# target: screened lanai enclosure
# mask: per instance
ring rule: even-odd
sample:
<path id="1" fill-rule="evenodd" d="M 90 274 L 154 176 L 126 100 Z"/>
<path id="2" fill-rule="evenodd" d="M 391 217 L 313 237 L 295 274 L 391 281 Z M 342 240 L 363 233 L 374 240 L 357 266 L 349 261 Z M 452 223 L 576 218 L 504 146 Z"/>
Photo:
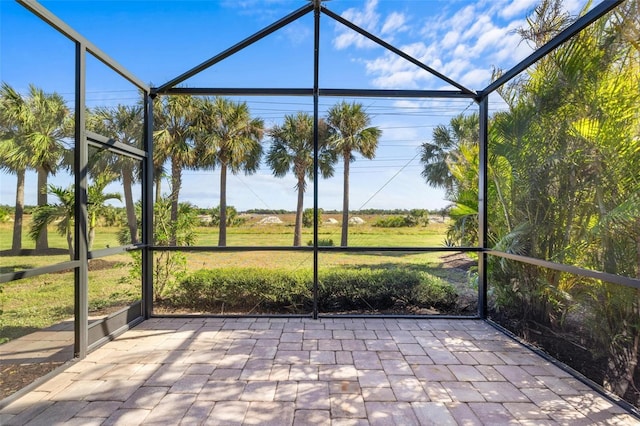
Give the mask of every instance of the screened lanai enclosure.
<path id="1" fill-rule="evenodd" d="M 124 15 L 105 2 L 105 16 L 119 16 L 120 22 L 93 24 L 100 11 L 75 13 L 61 2 L 2 2 L 2 80 L 0 110 L 2 190 L 0 196 L 0 363 L 0 407 L 141 322 L 154 317 L 422 318 L 477 319 L 520 340 L 636 414 L 640 395 L 640 5 L 637 0 L 585 2 L 571 10 L 560 0 L 545 0 L 476 16 L 473 1 L 453 13 L 446 2 L 428 2 L 439 11 L 419 32 L 411 29 L 422 9 L 414 2 L 394 2 L 398 9 L 383 20 L 375 2 L 288 1 L 258 19 L 246 10 L 222 31 L 204 30 L 195 14 L 193 27 L 172 28 L 165 44 L 123 38 L 135 33 L 134 16 L 144 28 L 146 2 L 127 4 Z M 76 25 L 140 52 L 127 62 L 164 79 L 150 83 L 148 75 L 136 75 L 75 29 Z M 156 17 L 169 19 L 173 9 L 161 1 Z M 201 5 L 203 14 L 217 12 L 220 5 Z"/>

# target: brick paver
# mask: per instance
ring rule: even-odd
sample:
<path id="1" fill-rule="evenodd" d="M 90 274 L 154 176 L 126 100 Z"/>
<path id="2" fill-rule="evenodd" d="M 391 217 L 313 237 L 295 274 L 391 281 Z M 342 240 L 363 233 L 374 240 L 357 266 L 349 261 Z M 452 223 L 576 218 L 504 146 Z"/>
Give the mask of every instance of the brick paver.
<path id="1" fill-rule="evenodd" d="M 0 425 L 42 424 L 95 425 L 121 424 L 304 425 L 437 425 L 550 424 L 598 424 L 639 425 L 639 420 L 555 366 L 478 320 L 364 319 L 339 318 L 315 320 L 304 318 L 157 318 L 144 322 L 0 410 Z"/>

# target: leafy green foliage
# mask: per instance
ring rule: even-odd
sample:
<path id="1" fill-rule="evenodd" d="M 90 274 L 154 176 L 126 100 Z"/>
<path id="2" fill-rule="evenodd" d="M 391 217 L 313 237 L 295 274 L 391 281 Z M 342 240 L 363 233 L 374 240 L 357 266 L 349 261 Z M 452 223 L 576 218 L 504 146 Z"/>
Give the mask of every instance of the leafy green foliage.
<path id="1" fill-rule="evenodd" d="M 488 218 L 490 244 L 500 251 L 631 277 L 639 277 L 640 225 L 638 203 L 640 199 L 640 114 L 638 81 L 640 52 L 637 47 L 638 1 L 632 0 L 594 23 L 530 68 L 523 76 L 500 89 L 500 95 L 507 101 L 508 109 L 493 115 L 489 128 L 488 185 Z M 638 373 L 640 302 L 637 291 L 583 277 L 501 259 L 489 259 L 492 309 L 522 327 L 540 325 L 564 335 L 571 335 L 588 321 L 590 329 L 573 338 L 581 343 L 595 338 L 593 345 L 607 354 L 603 386 L 621 396 L 635 387 L 633 399 L 640 400 L 640 395 L 632 380 Z M 535 9 L 528 28 L 518 31 L 527 42 L 540 47 L 568 24 L 560 0 L 545 0 Z M 451 218 L 459 225 L 456 236 L 475 233 L 477 224 L 469 220 L 477 209 L 477 197 L 459 193 L 456 206 L 465 208 L 451 211 Z"/>
<path id="2" fill-rule="evenodd" d="M 287 311 L 297 312 L 303 310 L 303 306 L 311 300 L 308 274 L 257 268 L 230 268 L 226 269 L 203 270 L 197 271 L 180 281 L 179 285 L 172 294 L 169 301 L 172 305 L 210 312 L 231 312 L 240 309 L 252 312 L 260 306 L 264 309 L 274 304 Z"/>
<path id="3" fill-rule="evenodd" d="M 302 222 L 304 227 L 309 228 L 313 226 L 314 213 L 314 209 L 312 208 L 308 208 L 303 211 Z M 321 207 L 317 212 L 318 220 L 318 221 L 319 226 L 322 222 L 322 215 L 324 211 Z"/>
<path id="4" fill-rule="evenodd" d="M 236 226 L 240 226 L 246 222 L 246 218 L 240 217 L 237 210 L 234 206 L 227 206 L 226 211 L 226 226 L 231 227 Z M 220 205 L 210 210 L 212 211 L 210 213 L 212 219 L 210 224 L 213 226 L 220 226 Z"/>
<path id="5" fill-rule="evenodd" d="M 11 219 L 11 212 L 9 208 L 5 206 L 0 206 L 0 223 L 6 223 L 10 221 Z"/>
<path id="6" fill-rule="evenodd" d="M 407 215 L 401 216 L 388 216 L 377 219 L 373 225 L 374 227 L 393 228 L 403 227 L 426 226 L 428 223 L 428 211 L 421 209 L 413 209 Z"/>
<path id="7" fill-rule="evenodd" d="M 167 295 L 165 302 L 171 306 L 218 313 L 240 311 L 244 313 L 259 312 L 308 312 L 313 304 L 312 293 L 313 275 L 308 271 L 294 271 L 257 268 L 225 268 L 221 269 L 203 269 L 184 277 Z M 391 309 L 398 304 L 424 307 L 451 308 L 455 303 L 457 295 L 453 287 L 442 280 L 427 273 L 397 269 L 377 269 L 359 268 L 355 269 L 333 269 L 320 272 L 319 298 L 321 310 L 325 312 L 359 310 L 375 311 Z"/>
<path id="8" fill-rule="evenodd" d="M 456 293 L 452 286 L 437 278 L 425 273 L 400 269 L 338 269 L 326 271 L 320 274 L 319 299 L 321 311 L 338 311 L 360 309 L 373 311 L 389 309 L 398 303 L 415 305 L 419 307 L 451 307 L 455 303 Z"/>
<path id="9" fill-rule="evenodd" d="M 318 239 L 318 246 L 323 247 L 329 247 L 334 246 L 334 242 L 333 239 L 320 239 L 322 238 Z M 309 240 L 307 243 L 307 246 L 313 246 L 313 240 Z"/>
<path id="10" fill-rule="evenodd" d="M 175 237 L 176 245 L 192 245 L 196 242 L 195 227 L 198 222 L 195 208 L 187 203 L 179 203 L 178 208 L 178 221 L 171 221 L 172 202 L 171 198 L 161 198 L 154 206 L 154 235 L 153 244 L 157 246 L 170 246 Z M 162 300 L 164 293 L 170 289 L 176 282 L 186 275 L 187 260 L 184 254 L 178 251 L 153 251 L 153 266 L 154 300 Z M 131 253 L 134 260 L 130 275 L 134 280 L 140 280 L 142 271 L 142 261 L 140 252 L 135 251 Z M 120 237 L 126 241 L 128 229 L 124 229 Z"/>

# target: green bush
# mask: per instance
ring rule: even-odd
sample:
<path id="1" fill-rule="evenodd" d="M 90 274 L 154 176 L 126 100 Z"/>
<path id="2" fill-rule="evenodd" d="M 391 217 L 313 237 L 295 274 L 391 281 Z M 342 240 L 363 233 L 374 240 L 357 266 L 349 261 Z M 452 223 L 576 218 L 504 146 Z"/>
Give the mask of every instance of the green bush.
<path id="1" fill-rule="evenodd" d="M 322 247 L 325 246 L 334 246 L 334 241 L 331 239 L 318 239 L 318 246 Z M 313 240 L 309 240 L 307 243 L 307 246 L 313 246 Z"/>
<path id="2" fill-rule="evenodd" d="M 246 218 L 239 216 L 237 209 L 233 206 L 226 206 L 226 225 L 229 227 L 235 227 L 243 225 L 246 221 Z M 210 210 L 211 219 L 210 226 L 220 226 L 220 205 Z"/>
<path id="3" fill-rule="evenodd" d="M 12 217 L 11 216 L 11 212 L 9 207 L 4 206 L 0 206 L 0 223 L 6 223 L 10 221 Z"/>
<path id="4" fill-rule="evenodd" d="M 429 222 L 428 211 L 421 209 L 412 209 L 407 215 L 401 216 L 389 216 L 380 218 L 372 225 L 375 227 L 391 228 L 402 227 L 414 227 L 419 225 L 423 226 L 427 226 Z"/>
<path id="5" fill-rule="evenodd" d="M 410 305 L 421 307 L 451 308 L 455 303 L 457 295 L 453 287 L 442 280 L 427 273 L 400 269 L 337 269 L 321 273 L 319 277 L 320 281 L 319 301 L 321 310 L 328 311 L 351 309 L 380 310 L 390 309 L 398 304 L 403 306 Z"/>
<path id="6" fill-rule="evenodd" d="M 312 289 L 313 277 L 311 271 L 293 271 L 256 268 L 201 269 L 181 279 L 166 295 L 165 302 L 176 308 L 184 308 L 213 313 L 248 312 L 278 312 L 309 313 L 312 306 Z M 396 307 L 413 306 L 420 308 L 434 308 L 446 309 L 454 306 L 457 296 L 453 286 L 428 273 L 399 269 L 367 269 L 332 269 L 320 271 L 318 292 L 320 312 L 340 312 L 354 310 L 379 311 Z"/>
<path id="7" fill-rule="evenodd" d="M 309 228 L 313 226 L 314 213 L 314 209 L 312 208 L 308 208 L 303 211 L 303 226 Z M 319 208 L 321 209 L 318 209 L 318 224 L 322 224 L 322 217 L 323 209 Z"/>
<path id="8" fill-rule="evenodd" d="M 235 310 L 252 311 L 261 307 L 261 310 L 279 307 L 294 312 L 300 310 L 301 306 L 311 300 L 310 287 L 310 276 L 304 273 L 256 268 L 229 268 L 225 269 L 202 269 L 188 276 L 180 282 L 170 300 L 172 304 L 182 307 L 199 310 L 215 312 Z"/>
<path id="9" fill-rule="evenodd" d="M 372 225 L 375 227 L 391 228 L 404 227 L 412 227 L 417 225 L 417 222 L 413 216 L 408 215 L 406 216 L 393 216 L 380 218 Z"/>

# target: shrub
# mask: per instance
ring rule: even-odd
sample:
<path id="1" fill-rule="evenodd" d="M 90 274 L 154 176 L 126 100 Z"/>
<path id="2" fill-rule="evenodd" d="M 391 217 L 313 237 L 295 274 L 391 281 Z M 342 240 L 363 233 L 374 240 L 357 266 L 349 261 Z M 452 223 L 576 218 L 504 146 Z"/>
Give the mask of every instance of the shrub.
<path id="1" fill-rule="evenodd" d="M 256 310 L 260 305 L 264 308 L 282 307 L 290 311 L 298 311 L 307 301 L 311 299 L 309 274 L 257 268 L 228 268 L 224 269 L 202 269 L 190 275 L 181 281 L 172 298 L 171 302 L 179 306 L 194 309 L 214 312 L 224 310 Z"/>
<path id="2" fill-rule="evenodd" d="M 240 226 L 246 222 L 246 218 L 239 216 L 237 209 L 233 206 L 226 206 L 226 225 L 230 227 Z M 211 219 L 210 226 L 220 226 L 220 205 L 210 210 Z"/>
<path id="3" fill-rule="evenodd" d="M 334 241 L 331 239 L 318 239 L 318 246 L 322 247 L 325 246 L 334 246 Z M 313 246 L 313 240 L 309 240 L 307 243 L 307 246 Z"/>
<path id="4" fill-rule="evenodd" d="M 5 206 L 0 206 L 0 223 L 6 223 L 10 221 L 11 219 L 11 213 L 9 208 Z"/>
<path id="5" fill-rule="evenodd" d="M 309 313 L 312 306 L 312 289 L 313 277 L 311 271 L 296 271 L 255 268 L 227 268 L 223 269 L 202 269 L 182 278 L 164 300 L 173 307 L 220 313 L 239 312 L 276 312 Z M 319 272 L 319 310 L 326 312 L 335 312 L 355 310 L 377 311 L 390 309 L 397 305 L 404 306 L 451 308 L 455 303 L 457 295 L 453 287 L 442 280 L 427 273 L 400 269 L 363 269 L 330 269 Z"/>
<path id="6" fill-rule="evenodd" d="M 170 198 L 162 198 L 154 204 L 154 225 L 153 244 L 160 246 L 170 246 L 172 237 L 176 236 L 176 244 L 189 246 L 195 243 L 196 238 L 194 230 L 197 220 L 194 209 L 189 203 L 179 203 L 178 221 L 172 222 L 170 217 L 171 203 Z M 180 280 L 186 275 L 187 260 L 185 255 L 178 251 L 163 251 L 159 250 L 153 252 L 153 275 L 154 299 L 158 301 L 162 300 L 165 292 L 170 293 L 170 288 L 175 287 Z M 142 263 L 141 251 L 131 251 L 133 260 L 130 278 L 137 280 L 141 279 Z M 120 243 L 125 244 L 130 239 L 128 227 L 119 232 Z"/>
<path id="7" fill-rule="evenodd" d="M 453 286 L 440 279 L 428 273 L 399 269 L 335 269 L 320 274 L 320 281 L 319 302 L 322 310 L 329 311 L 351 309 L 380 310 L 390 309 L 397 304 L 421 307 L 452 308 L 456 301 L 457 295 Z"/>
<path id="8" fill-rule="evenodd" d="M 414 216 L 410 215 L 404 216 L 393 216 L 380 218 L 372 225 L 375 227 L 391 228 L 404 227 L 412 227 L 417 226 L 418 222 Z"/>
<path id="9" fill-rule="evenodd" d="M 313 226 L 314 210 L 313 208 L 308 208 L 303 211 L 303 226 L 309 228 Z M 321 224 L 322 222 L 322 217 L 323 209 L 319 208 L 321 209 L 318 209 L 318 223 Z"/>

